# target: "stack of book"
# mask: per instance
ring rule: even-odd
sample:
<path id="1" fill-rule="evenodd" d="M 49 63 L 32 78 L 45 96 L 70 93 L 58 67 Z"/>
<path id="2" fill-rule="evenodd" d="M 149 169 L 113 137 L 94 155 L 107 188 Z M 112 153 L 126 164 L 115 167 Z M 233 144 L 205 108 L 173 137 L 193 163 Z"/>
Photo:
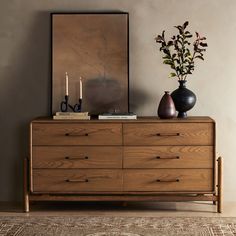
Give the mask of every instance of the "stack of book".
<path id="1" fill-rule="evenodd" d="M 100 120 L 109 119 L 120 119 L 135 120 L 137 119 L 137 115 L 133 113 L 105 113 L 98 116 L 99 121 Z"/>
<path id="2" fill-rule="evenodd" d="M 89 116 L 88 112 L 56 112 L 56 113 L 53 117 L 53 119 L 58 120 L 90 120 L 90 116 Z"/>

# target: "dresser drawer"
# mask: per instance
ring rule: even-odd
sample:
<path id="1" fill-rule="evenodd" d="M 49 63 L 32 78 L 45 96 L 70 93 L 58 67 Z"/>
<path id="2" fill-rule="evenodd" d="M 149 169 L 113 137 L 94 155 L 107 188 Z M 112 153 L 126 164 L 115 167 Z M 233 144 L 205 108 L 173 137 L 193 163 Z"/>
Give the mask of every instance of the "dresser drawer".
<path id="1" fill-rule="evenodd" d="M 32 151 L 32 164 L 33 168 L 94 168 L 122 168 L 122 154 L 123 150 L 121 146 L 110 146 L 105 147 L 101 146 L 78 146 L 80 147 L 74 146 L 33 146 Z"/>
<path id="2" fill-rule="evenodd" d="M 137 147 L 130 146 L 128 147 L 124 147 L 124 159 L 123 164 L 124 168 L 213 168 L 214 150 L 213 146 L 144 146 L 146 147 L 141 146 Z"/>
<path id="3" fill-rule="evenodd" d="M 51 193 L 55 192 L 60 193 L 77 193 L 84 192 L 117 191 L 122 191 L 122 186 L 123 178 L 121 170 L 89 170 L 91 169 L 83 170 L 76 169 L 70 170 L 66 170 L 56 169 L 52 170 L 42 169 L 33 169 L 33 192 L 40 192 Z"/>
<path id="4" fill-rule="evenodd" d="M 146 170 L 148 169 L 142 170 L 124 170 L 124 191 L 154 191 L 158 192 L 171 191 L 171 192 L 176 191 L 184 192 L 185 191 L 190 191 L 195 192 L 200 191 L 205 192 L 209 192 L 213 191 L 213 173 L 211 169 L 152 169 Z"/>
<path id="5" fill-rule="evenodd" d="M 122 128 L 122 124 L 94 124 L 82 123 L 78 124 L 74 123 L 58 124 L 49 124 L 45 123 L 41 124 L 34 123 L 32 127 L 32 144 L 35 145 L 122 145 L 122 133 L 121 135 Z"/>
<path id="6" fill-rule="evenodd" d="M 160 124 L 152 123 L 145 123 L 141 125 L 133 124 L 123 124 L 124 134 L 124 145 L 214 145 L 214 127 L 213 123 L 158 123 Z"/>

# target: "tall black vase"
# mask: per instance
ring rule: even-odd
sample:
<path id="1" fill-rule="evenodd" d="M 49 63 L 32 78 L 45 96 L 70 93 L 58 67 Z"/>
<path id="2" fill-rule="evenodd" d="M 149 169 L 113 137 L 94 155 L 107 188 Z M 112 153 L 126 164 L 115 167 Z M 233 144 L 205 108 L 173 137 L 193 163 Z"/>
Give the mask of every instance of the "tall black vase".
<path id="1" fill-rule="evenodd" d="M 187 111 L 191 109 L 192 109 L 196 102 L 196 96 L 191 90 L 187 89 L 185 83 L 187 82 L 183 80 L 179 80 L 179 88 L 172 92 L 171 95 L 172 98 L 174 102 L 176 110 L 178 111 L 178 118 L 186 118 L 187 116 Z"/>

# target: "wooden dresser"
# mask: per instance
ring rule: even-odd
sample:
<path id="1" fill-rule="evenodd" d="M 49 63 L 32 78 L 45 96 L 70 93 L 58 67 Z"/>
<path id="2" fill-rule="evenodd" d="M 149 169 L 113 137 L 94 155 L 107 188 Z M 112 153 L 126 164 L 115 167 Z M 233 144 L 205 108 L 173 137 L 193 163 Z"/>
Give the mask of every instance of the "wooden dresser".
<path id="1" fill-rule="evenodd" d="M 64 120 L 60 121 L 49 118 L 43 118 L 32 121 L 30 128 L 30 156 L 25 161 L 25 184 L 24 188 L 25 198 L 25 211 L 29 212 L 29 204 L 33 201 L 155 201 L 211 201 L 218 204 L 218 213 L 222 208 L 222 161 L 220 157 L 216 165 L 215 142 L 215 123 L 210 117 L 190 117 L 186 119 L 180 119 L 162 120 L 155 117 L 143 117 L 136 120 L 102 120 L 78 121 Z"/>

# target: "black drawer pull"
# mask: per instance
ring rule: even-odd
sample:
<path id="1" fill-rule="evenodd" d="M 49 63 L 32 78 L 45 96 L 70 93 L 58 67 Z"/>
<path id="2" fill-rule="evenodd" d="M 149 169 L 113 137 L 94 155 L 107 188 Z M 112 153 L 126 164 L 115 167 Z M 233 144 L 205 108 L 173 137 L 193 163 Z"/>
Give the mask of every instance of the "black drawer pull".
<path id="1" fill-rule="evenodd" d="M 76 183 L 80 183 L 89 182 L 89 180 L 87 179 L 82 180 L 70 179 L 66 179 L 65 182 Z"/>
<path id="2" fill-rule="evenodd" d="M 171 156 L 173 157 L 169 156 L 170 157 L 166 156 L 167 157 L 161 156 L 156 156 L 156 159 L 163 159 L 161 160 L 170 159 L 180 159 L 180 156 Z"/>
<path id="3" fill-rule="evenodd" d="M 82 137 L 80 136 L 84 137 L 82 136 L 87 136 L 90 134 L 86 133 L 81 134 L 79 133 L 65 133 L 65 136 L 77 136 Z"/>
<path id="4" fill-rule="evenodd" d="M 82 157 L 74 157 L 66 156 L 65 159 L 68 160 L 80 160 L 89 159 L 89 157 L 88 156 Z"/>
<path id="5" fill-rule="evenodd" d="M 180 180 L 178 179 L 168 179 L 170 180 L 166 179 L 167 180 L 163 179 L 157 179 L 156 182 L 180 182 Z"/>
<path id="6" fill-rule="evenodd" d="M 180 136 L 180 133 L 157 133 L 156 136 L 168 137 L 171 136 Z"/>

